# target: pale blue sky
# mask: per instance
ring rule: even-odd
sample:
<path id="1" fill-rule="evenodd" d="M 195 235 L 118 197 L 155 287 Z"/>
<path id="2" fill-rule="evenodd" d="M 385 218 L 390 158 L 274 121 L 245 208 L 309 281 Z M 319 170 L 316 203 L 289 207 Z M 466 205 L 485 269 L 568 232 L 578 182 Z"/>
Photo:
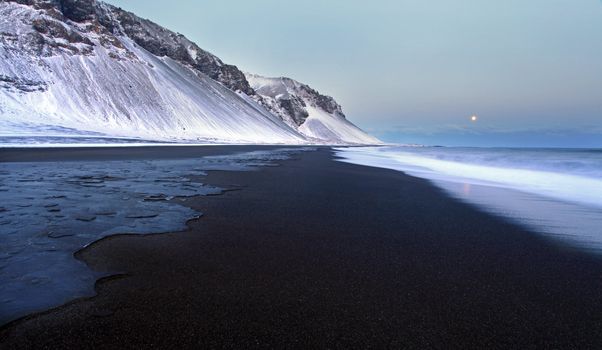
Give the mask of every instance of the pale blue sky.
<path id="1" fill-rule="evenodd" d="M 346 1 L 309 0 L 299 1 L 257 0 L 253 1 L 108 0 L 114 4 L 183 34 L 224 60 L 244 70 L 269 76 L 290 76 L 336 98 L 350 119 L 362 127 L 387 141 L 458 145 L 602 146 L 602 3 L 598 0 L 398 0 Z M 469 123 L 468 118 L 473 112 L 480 116 L 478 123 Z"/>

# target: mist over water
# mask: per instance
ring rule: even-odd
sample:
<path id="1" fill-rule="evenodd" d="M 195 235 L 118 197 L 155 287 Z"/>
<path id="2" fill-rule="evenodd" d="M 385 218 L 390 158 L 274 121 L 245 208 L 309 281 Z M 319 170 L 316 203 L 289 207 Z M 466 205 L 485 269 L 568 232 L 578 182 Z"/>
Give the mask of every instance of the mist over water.
<path id="1" fill-rule="evenodd" d="M 602 253 L 602 149 L 512 149 L 417 147 L 367 147 L 338 149 L 338 155 L 348 162 L 402 171 L 410 175 L 429 179 L 436 185 L 446 190 L 450 195 L 527 226 L 534 231 L 541 232 L 583 248 L 594 249 Z"/>

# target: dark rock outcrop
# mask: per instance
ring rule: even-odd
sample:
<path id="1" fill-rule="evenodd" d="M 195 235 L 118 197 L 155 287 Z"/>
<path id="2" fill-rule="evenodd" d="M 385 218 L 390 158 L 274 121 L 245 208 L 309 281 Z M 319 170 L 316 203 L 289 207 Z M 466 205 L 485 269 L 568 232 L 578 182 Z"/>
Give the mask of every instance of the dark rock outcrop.
<path id="1" fill-rule="evenodd" d="M 95 18 L 97 4 L 95 0 L 59 0 L 58 3 L 61 11 L 65 17 L 76 22 L 81 22 L 87 20 L 91 20 Z"/>
<path id="2" fill-rule="evenodd" d="M 94 45 L 90 40 L 82 35 L 76 31 L 67 28 L 56 21 L 49 20 L 44 18 L 38 18 L 33 21 L 33 28 L 39 33 L 48 35 L 54 38 L 59 38 L 67 40 L 70 43 L 81 43 L 86 44 L 92 46 Z"/>
<path id="3" fill-rule="evenodd" d="M 307 107 L 312 107 L 320 109 L 336 117 L 345 118 L 344 114 L 341 107 L 332 97 L 320 94 L 320 93 L 307 85 L 286 77 L 274 78 L 267 78 L 252 74 L 247 74 L 247 78 L 255 90 L 258 97 L 262 99 L 257 102 L 264 104 L 263 105 L 290 125 L 297 127 L 302 125 L 309 116 Z"/>
<path id="4" fill-rule="evenodd" d="M 234 91 L 240 91 L 250 96 L 256 95 L 254 90 L 250 86 L 243 73 L 236 66 L 225 64 L 217 57 L 202 49 L 182 35 L 166 29 L 149 20 L 143 19 L 120 8 L 94 0 L 11 0 L 11 1 L 45 11 L 46 17 L 35 19 L 34 29 L 41 34 L 53 39 L 59 38 L 65 39 L 70 43 L 83 43 L 93 46 L 92 42 L 83 35 L 74 30 L 70 30 L 60 22 L 72 21 L 82 24 L 87 24 L 83 30 L 92 31 L 100 35 L 99 40 L 104 47 L 113 46 L 119 49 L 125 48 L 117 36 L 123 35 L 128 37 L 141 47 L 158 56 L 165 56 L 190 67 L 208 76 Z M 45 43 L 51 48 L 61 47 L 74 54 L 82 53 L 78 47 L 58 44 L 48 39 Z"/>
<path id="5" fill-rule="evenodd" d="M 280 106 L 285 110 L 295 123 L 295 125 L 299 126 L 303 124 L 309 115 L 305 109 L 306 105 L 303 100 L 295 96 L 291 96 L 291 98 L 287 99 L 281 99 L 279 102 Z"/>
<path id="6" fill-rule="evenodd" d="M 109 6 L 113 16 L 104 16 L 102 23 L 115 31 L 121 31 L 139 45 L 156 56 L 167 56 L 179 62 L 190 66 L 235 91 L 240 91 L 248 95 L 254 95 L 255 91 L 250 86 L 244 75 L 236 66 L 224 64 L 219 58 L 204 50 L 184 36 L 166 29 L 148 20 L 140 18 L 131 13 L 115 7 Z"/>

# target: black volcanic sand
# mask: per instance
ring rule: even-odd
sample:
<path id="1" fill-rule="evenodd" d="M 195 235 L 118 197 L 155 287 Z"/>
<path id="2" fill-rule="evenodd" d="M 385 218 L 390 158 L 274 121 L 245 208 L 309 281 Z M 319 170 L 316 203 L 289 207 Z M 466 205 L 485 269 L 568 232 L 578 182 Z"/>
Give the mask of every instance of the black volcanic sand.
<path id="1" fill-rule="evenodd" d="M 334 162 L 330 149 L 302 154 L 298 160 L 284 161 L 282 166 L 244 173 L 214 172 L 207 178 L 211 184 L 243 186 L 242 190 L 211 197 L 200 197 L 187 203 L 205 213 L 202 219 L 189 222 L 189 231 L 150 236 L 117 236 L 102 240 L 77 254 L 93 268 L 126 273 L 97 282 L 98 295 L 7 325 L 0 333 L 2 348 L 238 348 L 462 348 L 501 349 L 600 348 L 602 344 L 602 260 L 561 246 L 454 200 L 423 180 L 392 171 Z"/>

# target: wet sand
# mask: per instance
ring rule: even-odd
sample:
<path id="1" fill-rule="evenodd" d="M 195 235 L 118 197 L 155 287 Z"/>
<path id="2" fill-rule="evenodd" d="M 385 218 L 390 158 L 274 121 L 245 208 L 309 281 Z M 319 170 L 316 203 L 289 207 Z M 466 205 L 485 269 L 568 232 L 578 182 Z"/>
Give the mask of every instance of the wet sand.
<path id="1" fill-rule="evenodd" d="M 97 297 L 75 301 L 62 307 L 9 324 L 0 331 L 1 348 L 222 348 L 598 348 L 602 345 L 602 261 L 595 256 L 560 245 L 455 200 L 423 180 L 392 171 L 335 162 L 329 149 L 301 154 L 297 160 L 282 161 L 282 165 L 251 172 L 211 172 L 205 183 L 240 189 L 218 196 L 198 197 L 185 202 L 206 215 L 189 223 L 186 232 L 141 236 L 114 236 L 97 242 L 76 255 L 96 270 L 116 272 L 115 276 L 97 282 Z"/>

